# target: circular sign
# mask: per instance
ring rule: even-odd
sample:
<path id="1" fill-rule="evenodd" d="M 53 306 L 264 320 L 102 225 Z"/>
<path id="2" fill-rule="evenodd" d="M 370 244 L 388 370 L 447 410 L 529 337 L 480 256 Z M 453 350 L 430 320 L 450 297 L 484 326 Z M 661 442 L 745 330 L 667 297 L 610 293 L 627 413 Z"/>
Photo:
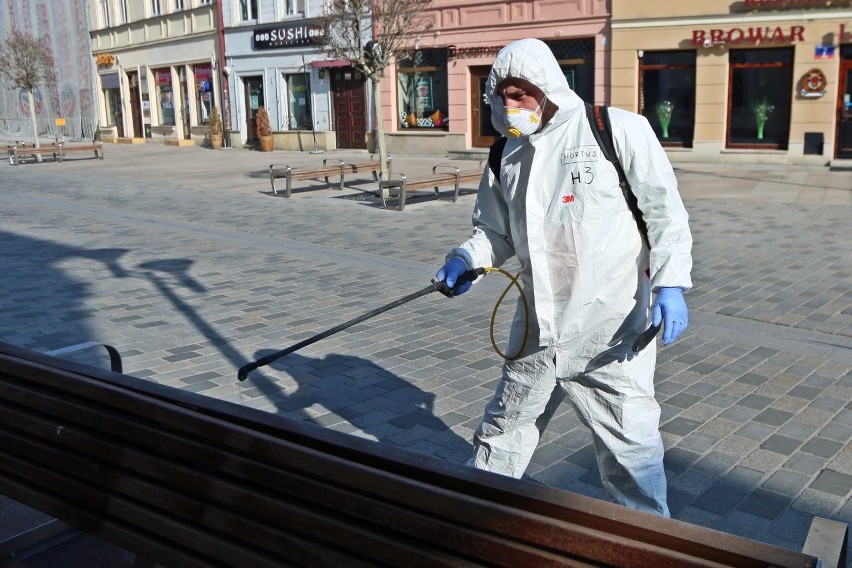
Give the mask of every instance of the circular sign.
<path id="1" fill-rule="evenodd" d="M 825 89 L 827 82 L 825 74 L 820 69 L 811 69 L 802 77 L 802 86 L 804 91 L 808 93 L 820 93 Z"/>

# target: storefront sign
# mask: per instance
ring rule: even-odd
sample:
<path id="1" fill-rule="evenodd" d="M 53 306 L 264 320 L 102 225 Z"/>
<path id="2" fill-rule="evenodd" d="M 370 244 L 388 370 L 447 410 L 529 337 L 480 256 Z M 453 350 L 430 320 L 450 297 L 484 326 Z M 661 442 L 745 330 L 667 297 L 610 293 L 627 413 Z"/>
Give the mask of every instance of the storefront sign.
<path id="1" fill-rule="evenodd" d="M 820 8 L 841 6 L 850 4 L 850 0 L 743 0 L 743 8 L 750 10 L 759 9 L 806 8 L 815 7 Z"/>
<path id="2" fill-rule="evenodd" d="M 447 46 L 448 55 L 448 59 L 478 57 L 490 57 L 495 55 L 504 46 L 485 46 L 463 47 L 458 47 L 454 45 Z"/>
<path id="3" fill-rule="evenodd" d="M 119 74 L 117 73 L 101 74 L 100 76 L 102 89 L 116 89 L 120 88 Z"/>
<path id="4" fill-rule="evenodd" d="M 272 49 L 317 44 L 324 35 L 324 30 L 321 23 L 317 20 L 303 20 L 296 24 L 269 26 L 254 29 L 252 44 L 254 50 Z"/>
<path id="5" fill-rule="evenodd" d="M 155 81 L 157 85 L 165 85 L 171 83 L 171 71 L 168 69 L 155 70 Z"/>
<path id="6" fill-rule="evenodd" d="M 196 82 L 201 82 L 210 80 L 212 76 L 212 69 L 211 65 L 196 65 L 194 68 L 194 73 Z"/>
<path id="7" fill-rule="evenodd" d="M 763 26 L 744 28 L 696 30 L 692 30 L 692 45 L 709 47 L 711 45 L 728 44 L 732 45 L 749 44 L 757 45 L 764 43 L 783 43 L 804 42 L 804 26 L 793 25 L 788 28 L 779 26 L 773 27 Z"/>
<path id="8" fill-rule="evenodd" d="M 820 96 L 825 94 L 827 79 L 824 73 L 819 69 L 814 68 L 808 71 L 802 78 L 802 88 L 801 95 L 807 97 Z"/>

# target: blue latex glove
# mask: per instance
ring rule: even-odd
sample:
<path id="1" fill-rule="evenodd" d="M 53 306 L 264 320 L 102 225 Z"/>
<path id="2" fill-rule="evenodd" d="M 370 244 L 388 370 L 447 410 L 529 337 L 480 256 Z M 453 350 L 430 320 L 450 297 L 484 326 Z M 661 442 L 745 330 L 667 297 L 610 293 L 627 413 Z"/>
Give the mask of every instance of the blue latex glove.
<path id="1" fill-rule="evenodd" d="M 468 270 L 467 264 L 461 258 L 451 258 L 436 274 L 437 280 L 444 281 L 449 288 L 453 289 L 459 276 Z M 472 282 L 468 281 L 463 284 L 457 289 L 452 292 L 454 296 L 460 295 L 470 289 Z"/>
<path id="2" fill-rule="evenodd" d="M 674 342 L 688 326 L 688 311 L 681 288 L 665 287 L 660 290 L 653 305 L 652 322 L 655 327 L 663 323 L 663 330 L 662 341 L 663 345 L 668 345 Z"/>

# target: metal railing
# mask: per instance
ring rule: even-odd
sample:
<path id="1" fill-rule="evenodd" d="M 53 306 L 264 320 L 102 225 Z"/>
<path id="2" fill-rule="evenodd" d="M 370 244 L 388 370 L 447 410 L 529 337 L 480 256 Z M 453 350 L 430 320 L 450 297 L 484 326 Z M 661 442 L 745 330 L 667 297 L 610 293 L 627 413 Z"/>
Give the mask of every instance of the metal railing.
<path id="1" fill-rule="evenodd" d="M 63 138 L 69 141 L 93 140 L 98 129 L 97 123 L 90 118 L 77 115 L 65 118 L 65 125 L 56 125 L 56 118 L 37 119 L 36 124 L 39 140 L 48 140 L 52 141 L 58 138 Z M 30 119 L 0 117 L 0 140 L 30 142 L 34 139 L 32 124 Z"/>

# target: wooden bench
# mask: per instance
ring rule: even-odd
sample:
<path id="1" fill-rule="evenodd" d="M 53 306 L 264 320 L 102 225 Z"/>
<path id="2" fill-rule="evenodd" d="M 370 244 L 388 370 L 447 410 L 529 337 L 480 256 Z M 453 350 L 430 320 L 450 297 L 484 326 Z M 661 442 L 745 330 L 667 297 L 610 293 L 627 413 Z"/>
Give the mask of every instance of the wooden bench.
<path id="1" fill-rule="evenodd" d="M 57 143 L 53 144 L 42 144 L 37 149 L 34 145 L 22 144 L 16 144 L 12 146 L 7 146 L 10 165 L 20 165 L 24 157 L 32 157 L 38 155 L 52 155 L 55 160 L 62 161 L 61 154 L 61 144 Z"/>
<path id="2" fill-rule="evenodd" d="M 482 166 L 484 161 L 479 161 L 479 169 L 467 170 L 462 170 L 455 164 L 435 164 L 432 169 L 432 176 L 418 179 L 408 179 L 405 174 L 399 174 L 398 179 L 391 179 L 378 182 L 383 206 L 387 207 L 387 200 L 397 196 L 399 200 L 398 210 L 402 211 L 405 206 L 408 194 L 413 191 L 428 190 L 434 191 L 436 199 L 439 199 L 439 187 L 454 186 L 451 202 L 455 202 L 459 195 L 461 183 L 479 182 L 483 174 Z"/>
<path id="3" fill-rule="evenodd" d="M 68 153 L 81 152 L 93 152 L 96 159 L 104 159 L 104 154 L 103 143 L 99 141 L 94 141 L 90 143 L 78 144 L 70 144 L 66 142 L 59 142 L 60 152 L 60 162 L 64 161 L 65 158 Z"/>
<path id="4" fill-rule="evenodd" d="M 363 163 L 348 163 L 338 159 L 326 158 L 321 168 L 311 169 L 294 168 L 288 165 L 279 168 L 269 165 L 269 175 L 273 194 L 278 195 L 274 180 L 284 178 L 286 183 L 283 195 L 289 198 L 292 194 L 292 181 L 321 178 L 325 179 L 326 187 L 331 187 L 329 176 L 339 176 L 339 183 L 337 188 L 341 191 L 344 187 L 345 175 L 349 173 L 353 174 L 365 172 L 371 172 L 375 181 L 378 181 L 378 172 L 380 172 L 380 162 L 371 160 Z M 389 174 L 391 170 L 391 159 L 389 156 L 387 166 Z"/>
<path id="5" fill-rule="evenodd" d="M 94 152 L 95 158 L 103 159 L 104 155 L 103 146 L 102 142 L 96 142 L 81 144 L 69 144 L 63 141 L 59 141 L 55 143 L 41 145 L 38 149 L 31 145 L 22 144 L 7 147 L 10 164 L 15 165 L 20 165 L 24 157 L 33 156 L 40 154 L 50 154 L 58 162 L 63 162 L 67 153 L 82 152 Z"/>
<path id="6" fill-rule="evenodd" d="M 508 478 L 179 389 L 0 343 L 0 493 L 128 550 L 150 563 L 193 568 L 311 566 L 344 567 L 603 566 L 717 566 L 815 568 L 819 558 L 670 519 L 665 519 L 527 481 Z"/>

